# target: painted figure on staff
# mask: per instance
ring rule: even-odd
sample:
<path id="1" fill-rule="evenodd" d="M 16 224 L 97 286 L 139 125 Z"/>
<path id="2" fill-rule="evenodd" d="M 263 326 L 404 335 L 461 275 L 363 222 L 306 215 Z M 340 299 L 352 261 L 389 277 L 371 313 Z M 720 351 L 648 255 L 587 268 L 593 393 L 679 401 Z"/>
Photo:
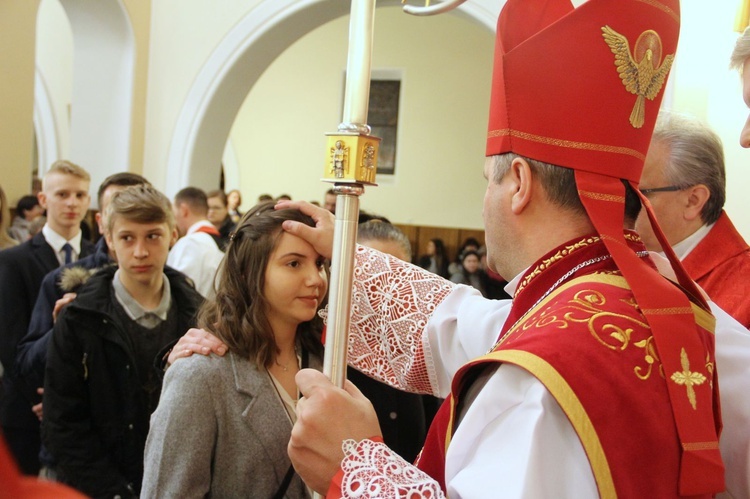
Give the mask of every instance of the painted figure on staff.
<path id="1" fill-rule="evenodd" d="M 344 143 L 340 140 L 335 142 L 335 147 L 331 149 L 331 155 L 332 171 L 335 175 L 336 178 L 344 178 L 347 167 L 349 148 L 344 146 Z"/>

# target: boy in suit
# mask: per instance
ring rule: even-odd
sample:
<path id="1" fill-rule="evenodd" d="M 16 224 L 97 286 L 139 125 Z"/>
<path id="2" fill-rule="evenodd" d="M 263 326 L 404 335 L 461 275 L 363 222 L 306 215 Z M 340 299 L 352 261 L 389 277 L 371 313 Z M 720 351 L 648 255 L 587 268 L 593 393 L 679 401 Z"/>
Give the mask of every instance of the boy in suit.
<path id="1" fill-rule="evenodd" d="M 39 470 L 38 456 L 40 445 L 38 420 L 11 377 L 17 344 L 26 332 L 42 280 L 47 273 L 64 264 L 72 262 L 93 252 L 94 245 L 81 237 L 80 223 L 88 211 L 90 201 L 89 190 L 90 176 L 83 168 L 69 161 L 61 160 L 53 164 L 43 178 L 42 191 L 38 194 L 39 202 L 47 211 L 47 221 L 41 232 L 22 244 L 0 253 L 0 322 L 3 326 L 0 332 L 0 362 L 3 368 L 2 393 L 0 400 L 0 422 L 9 447 L 24 474 L 36 474 Z"/>

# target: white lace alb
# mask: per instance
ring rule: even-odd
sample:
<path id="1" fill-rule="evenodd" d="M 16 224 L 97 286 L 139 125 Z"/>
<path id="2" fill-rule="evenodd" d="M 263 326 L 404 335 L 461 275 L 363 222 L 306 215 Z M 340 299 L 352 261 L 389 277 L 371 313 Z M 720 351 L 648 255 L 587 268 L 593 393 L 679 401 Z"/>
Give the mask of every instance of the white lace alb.
<path id="1" fill-rule="evenodd" d="M 344 441 L 342 445 L 345 456 L 341 466 L 344 472 L 341 488 L 342 498 L 388 498 L 439 499 L 445 497 L 436 481 L 389 449 L 384 443 L 365 439 L 359 442 L 350 439 Z"/>
<path id="2" fill-rule="evenodd" d="M 352 297 L 351 322 L 348 349 L 348 363 L 368 375 L 398 388 L 420 393 L 434 393 L 429 379 L 434 379 L 434 369 L 429 355 L 425 355 L 426 342 L 424 330 L 428 320 L 436 308 L 453 290 L 454 284 L 418 267 L 372 249 L 358 245 L 355 254 L 355 264 Z"/>

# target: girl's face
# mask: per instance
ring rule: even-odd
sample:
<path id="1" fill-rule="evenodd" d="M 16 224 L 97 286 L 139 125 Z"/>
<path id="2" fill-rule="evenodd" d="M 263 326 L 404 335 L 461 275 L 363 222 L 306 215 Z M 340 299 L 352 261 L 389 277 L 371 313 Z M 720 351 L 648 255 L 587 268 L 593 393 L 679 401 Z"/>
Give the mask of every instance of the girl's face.
<path id="1" fill-rule="evenodd" d="M 476 256 L 472 254 L 465 257 L 463 261 L 463 265 L 467 272 L 472 273 L 476 272 L 479 267 L 479 260 Z"/>
<path id="2" fill-rule="evenodd" d="M 435 244 L 433 241 L 429 241 L 427 244 L 426 250 L 428 255 L 433 256 L 435 255 L 436 249 Z"/>
<path id="3" fill-rule="evenodd" d="M 239 206 L 240 202 L 240 196 L 239 192 L 235 191 L 231 191 L 227 196 L 227 202 L 229 209 L 235 209 Z"/>
<path id="4" fill-rule="evenodd" d="M 263 293 L 267 301 L 267 317 L 276 334 L 283 328 L 295 328 L 301 323 L 313 319 L 327 291 L 328 282 L 323 258 L 314 250 L 312 246 L 297 236 L 283 232 L 267 263 Z"/>

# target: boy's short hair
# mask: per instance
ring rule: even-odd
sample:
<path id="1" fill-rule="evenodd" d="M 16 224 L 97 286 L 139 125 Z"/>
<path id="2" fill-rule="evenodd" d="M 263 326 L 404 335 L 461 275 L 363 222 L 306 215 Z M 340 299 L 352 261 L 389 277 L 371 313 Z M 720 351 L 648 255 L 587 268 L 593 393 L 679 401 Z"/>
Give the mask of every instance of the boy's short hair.
<path id="1" fill-rule="evenodd" d="M 121 216 L 130 221 L 143 224 L 152 223 L 167 223 L 171 231 L 176 226 L 169 199 L 153 186 L 141 184 L 127 187 L 115 193 L 105 211 L 106 232 L 111 235 L 116 217 Z"/>
<path id="2" fill-rule="evenodd" d="M 86 181 L 90 182 L 90 176 L 88 172 L 77 164 L 67 160 L 58 160 L 53 163 L 45 174 L 42 182 L 44 188 L 44 182 L 49 175 L 57 173 L 58 174 L 71 175 Z"/>
<path id="3" fill-rule="evenodd" d="M 208 206 L 206 193 L 201 189 L 194 187 L 187 187 L 180 190 L 175 196 L 175 206 L 178 206 L 183 203 L 188 205 L 191 212 L 197 215 L 205 216 L 208 211 Z"/>
<path id="4" fill-rule="evenodd" d="M 97 199 L 100 208 L 102 204 L 102 199 L 107 188 L 111 186 L 125 187 L 142 184 L 146 185 L 150 185 L 150 182 L 142 176 L 134 173 L 126 172 L 120 172 L 109 176 L 101 184 L 97 193 Z"/>

